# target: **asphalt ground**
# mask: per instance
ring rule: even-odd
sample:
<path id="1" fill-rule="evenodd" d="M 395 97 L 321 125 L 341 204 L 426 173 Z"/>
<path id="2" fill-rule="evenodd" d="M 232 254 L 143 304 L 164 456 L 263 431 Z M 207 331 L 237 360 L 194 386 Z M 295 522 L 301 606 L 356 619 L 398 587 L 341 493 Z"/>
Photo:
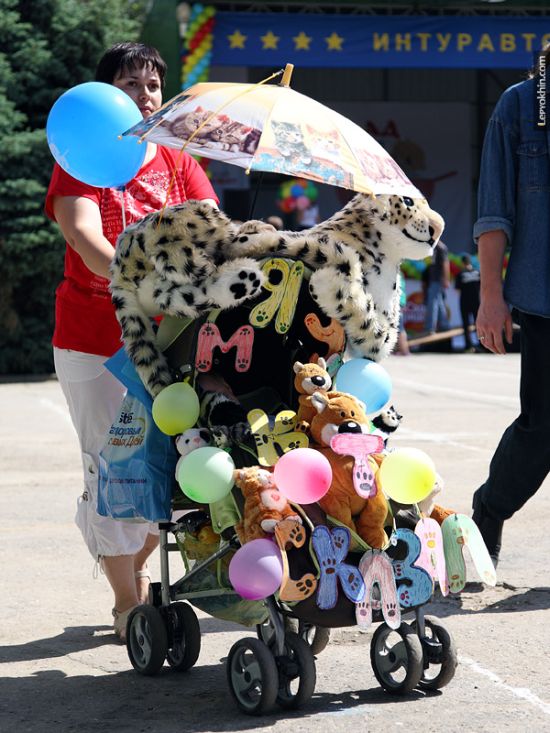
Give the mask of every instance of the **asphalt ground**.
<path id="1" fill-rule="evenodd" d="M 75 437 L 58 383 L 52 380 L 0 384 L 0 541 L 1 573 L 0 636 L 0 731 L 48 733 L 107 731 L 170 733 L 220 731 L 347 731 L 495 731 L 550 731 L 550 677 L 548 670 L 550 607 L 549 549 L 550 480 L 506 526 L 497 587 L 434 600 L 425 610 L 445 621 L 458 647 L 459 663 L 454 679 L 438 693 L 415 692 L 402 699 L 390 697 L 376 682 L 369 660 L 371 634 L 348 628 L 333 631 L 331 645 L 317 658 L 317 684 L 312 700 L 301 710 L 256 718 L 243 715 L 233 704 L 228 690 L 224 660 L 232 644 L 252 631 L 199 614 L 203 633 L 200 660 L 190 672 L 178 675 L 167 666 L 155 677 L 142 677 L 132 669 L 125 648 L 116 642 L 110 627 L 111 594 L 104 576 L 94 577 L 94 565 L 73 522 L 77 496 L 81 492 L 80 460 Z M 472 491 L 484 480 L 490 458 L 502 432 L 518 412 L 519 355 L 500 357 L 488 354 L 425 354 L 391 358 L 384 363 L 393 378 L 395 403 L 405 417 L 392 445 L 419 447 L 431 456 L 446 483 L 441 503 L 469 515 Z M 183 574 L 180 557 L 173 557 L 173 574 Z M 159 578 L 157 555 L 152 560 L 153 579 Z"/>

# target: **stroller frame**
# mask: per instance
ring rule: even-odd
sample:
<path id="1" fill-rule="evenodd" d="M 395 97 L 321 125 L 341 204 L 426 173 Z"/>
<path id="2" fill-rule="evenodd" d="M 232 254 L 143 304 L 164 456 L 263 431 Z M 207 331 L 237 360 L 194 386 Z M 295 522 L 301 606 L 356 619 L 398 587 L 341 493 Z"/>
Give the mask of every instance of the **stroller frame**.
<path id="1" fill-rule="evenodd" d="M 328 621 L 326 626 L 294 612 L 292 607 L 272 595 L 264 600 L 265 612 L 264 622 L 256 625 L 256 637 L 247 637 L 235 643 L 227 656 L 227 678 L 230 691 L 238 707 L 246 714 L 257 715 L 269 712 L 277 705 L 285 709 L 299 708 L 311 698 L 316 683 L 315 658 L 327 645 L 331 628 L 339 626 Z M 185 530 L 185 521 L 160 522 L 160 582 L 151 583 L 150 604 L 136 607 L 129 615 L 127 626 L 127 649 L 132 666 L 143 675 L 155 675 L 167 661 L 174 670 L 182 672 L 191 668 L 199 657 L 201 641 L 199 621 L 190 603 L 201 598 L 237 595 L 232 589 L 219 587 L 200 590 L 187 590 L 186 584 L 239 548 L 240 544 L 234 526 L 220 534 L 220 546 L 215 552 L 190 567 L 180 545 L 169 537 Z M 380 611 L 374 610 L 373 621 L 381 622 L 372 635 L 370 654 L 374 674 L 381 686 L 392 695 L 406 695 L 416 688 L 440 689 L 453 678 L 457 663 L 457 652 L 450 633 L 436 617 L 426 615 L 422 606 L 402 609 L 404 615 L 414 615 L 410 623 L 402 621 L 398 630 L 391 629 L 382 619 Z M 192 359 L 197 337 L 194 333 L 184 349 L 184 358 L 170 343 L 164 353 L 176 360 L 180 374 L 193 373 Z M 183 555 L 186 571 L 182 577 L 171 583 L 169 553 L 175 551 Z M 355 623 L 348 620 L 342 627 Z"/>

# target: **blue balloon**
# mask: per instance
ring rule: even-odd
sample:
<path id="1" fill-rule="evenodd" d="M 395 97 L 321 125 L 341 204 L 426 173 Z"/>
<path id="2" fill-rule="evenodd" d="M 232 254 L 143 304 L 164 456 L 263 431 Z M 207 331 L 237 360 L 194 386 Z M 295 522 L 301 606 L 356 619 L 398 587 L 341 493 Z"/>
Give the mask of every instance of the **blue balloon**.
<path id="1" fill-rule="evenodd" d="M 305 194 L 305 190 L 302 186 L 298 184 L 294 184 L 291 188 L 291 195 L 297 197 Z"/>
<path id="2" fill-rule="evenodd" d="M 73 177 L 89 185 L 100 187 L 116 187 L 124 185 L 134 177 L 143 163 L 147 145 L 139 143 L 136 136 L 119 137 L 122 133 L 142 120 L 142 115 L 136 104 L 125 92 L 109 84 L 98 82 L 89 82 L 75 86 L 59 97 L 49 113 L 46 130 L 48 143 L 53 156 L 59 165 Z"/>
<path id="3" fill-rule="evenodd" d="M 373 415 L 381 411 L 390 399 L 392 388 L 391 380 L 385 369 L 378 364 L 368 359 L 356 358 L 346 362 L 341 366 L 336 375 L 336 390 L 350 394 L 365 403 L 367 415 Z"/>

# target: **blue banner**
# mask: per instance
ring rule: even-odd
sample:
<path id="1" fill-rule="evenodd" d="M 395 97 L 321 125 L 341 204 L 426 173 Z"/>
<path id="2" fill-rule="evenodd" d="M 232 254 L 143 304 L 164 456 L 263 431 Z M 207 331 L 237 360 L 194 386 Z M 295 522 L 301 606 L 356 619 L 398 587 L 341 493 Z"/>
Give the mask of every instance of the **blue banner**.
<path id="1" fill-rule="evenodd" d="M 407 16 L 329 15 L 282 13 L 246 13 L 221 11 L 216 13 L 212 65 L 278 66 L 290 63 L 304 67 L 395 68 L 510 68 L 526 69 L 532 65 L 535 53 L 550 40 L 550 17 L 438 16 Z"/>

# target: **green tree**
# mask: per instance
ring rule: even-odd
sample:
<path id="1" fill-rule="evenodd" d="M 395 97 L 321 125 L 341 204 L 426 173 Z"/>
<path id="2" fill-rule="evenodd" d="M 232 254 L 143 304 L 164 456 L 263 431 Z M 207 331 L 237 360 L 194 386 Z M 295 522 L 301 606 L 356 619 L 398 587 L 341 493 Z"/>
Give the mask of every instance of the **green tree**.
<path id="1" fill-rule="evenodd" d="M 51 340 L 54 317 L 54 291 L 63 274 L 64 243 L 57 228 L 43 214 L 43 204 L 53 163 L 46 141 L 45 128 L 48 113 L 56 99 L 71 86 L 92 80 L 96 64 L 105 49 L 118 40 L 138 40 L 146 3 L 124 0 L 43 0 L 0 0 L 0 147 L 2 162 L 0 169 L 0 374 L 45 373 L 52 371 Z"/>

